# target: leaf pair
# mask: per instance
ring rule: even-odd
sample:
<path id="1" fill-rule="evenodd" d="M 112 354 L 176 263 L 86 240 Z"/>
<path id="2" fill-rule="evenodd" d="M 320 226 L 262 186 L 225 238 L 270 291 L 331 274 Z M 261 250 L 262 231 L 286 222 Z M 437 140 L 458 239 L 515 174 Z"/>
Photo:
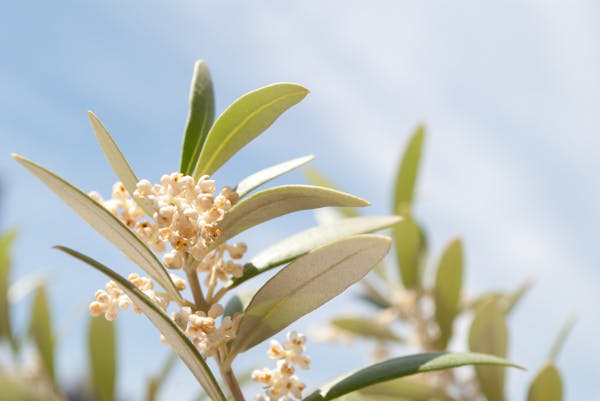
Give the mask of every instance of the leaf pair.
<path id="1" fill-rule="evenodd" d="M 183 144 L 180 171 L 187 175 L 193 175 L 196 180 L 203 175 L 211 175 L 238 151 L 271 126 L 281 114 L 304 98 L 309 91 L 300 85 L 288 83 L 280 83 L 267 86 L 248 93 L 235 101 L 214 121 L 215 108 L 214 101 L 214 91 L 209 70 L 204 61 L 198 61 L 195 66 L 190 92 L 190 110 L 186 126 Z"/>

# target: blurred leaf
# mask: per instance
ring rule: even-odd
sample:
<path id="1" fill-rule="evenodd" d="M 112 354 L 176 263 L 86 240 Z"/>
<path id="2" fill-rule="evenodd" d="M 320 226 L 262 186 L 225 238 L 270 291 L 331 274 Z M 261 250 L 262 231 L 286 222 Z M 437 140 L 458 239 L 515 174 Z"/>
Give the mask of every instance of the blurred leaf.
<path id="1" fill-rule="evenodd" d="M 402 214 L 408 213 L 414 196 L 414 190 L 419 167 L 425 130 L 424 126 L 419 126 L 414 133 L 405 151 L 397 173 L 394 192 L 393 207 L 393 213 Z"/>
<path id="2" fill-rule="evenodd" d="M 213 85 L 210 73 L 207 65 L 204 61 L 200 60 L 195 63 L 193 76 L 190 89 L 189 100 L 189 112 L 185 130 L 180 167 L 180 172 L 186 175 L 192 175 L 205 142 L 209 131 L 213 123 L 215 115 L 215 106 Z"/>
<path id="3" fill-rule="evenodd" d="M 476 310 L 481 306 L 489 302 L 497 302 L 505 311 L 506 315 L 510 314 L 515 308 L 522 298 L 529 290 L 533 284 L 533 280 L 525 280 L 514 292 L 500 291 L 492 291 L 481 295 L 467 303 L 463 308 L 466 309 Z"/>
<path id="4" fill-rule="evenodd" d="M 50 394 L 40 394 L 32 385 L 31 380 L 23 379 L 19 380 L 19 378 L 4 375 L 4 372 L 0 372 L 0 396 L 2 401 L 44 401 L 55 400 L 57 399 Z"/>
<path id="5" fill-rule="evenodd" d="M 9 341 L 14 352 L 18 349 L 18 345 L 12 333 L 10 313 L 10 306 L 8 293 L 11 265 L 11 259 L 10 254 L 16 233 L 15 229 L 8 232 L 0 236 L 0 340 L 5 339 Z"/>
<path id="6" fill-rule="evenodd" d="M 420 263 L 423 253 L 424 246 L 423 237 L 419 227 L 410 215 L 404 215 L 402 221 L 394 226 L 393 231 L 393 236 L 397 262 L 399 269 L 401 280 L 405 288 L 412 289 L 420 287 L 421 283 Z"/>
<path id="7" fill-rule="evenodd" d="M 140 240 L 138 236 L 109 211 L 77 188 L 48 170 L 14 153 L 12 157 L 25 167 L 57 195 L 95 230 L 113 244 L 144 271 L 173 297 L 178 302 L 182 301 L 181 295 L 173 283 L 169 275 L 154 253 Z"/>
<path id="8" fill-rule="evenodd" d="M 159 373 L 148 380 L 146 401 L 156 401 L 158 393 L 170 374 L 177 361 L 177 355 L 174 351 L 170 351 Z"/>
<path id="9" fill-rule="evenodd" d="M 428 401 L 434 399 L 444 401 L 450 401 L 453 399 L 446 395 L 441 391 L 424 382 L 419 382 L 404 378 L 378 383 L 360 390 L 360 393 L 368 395 L 370 400 L 374 397 L 380 397 L 384 396 L 391 400 L 400 399 L 404 399 L 414 401 Z"/>
<path id="10" fill-rule="evenodd" d="M 338 186 L 321 172 L 315 168 L 311 167 L 307 167 L 304 169 L 304 173 L 309 182 L 314 185 L 319 186 L 325 187 L 338 190 Z M 358 217 L 359 215 L 358 211 L 353 208 L 349 207 L 338 207 L 337 209 L 343 216 L 348 217 Z"/>
<path id="11" fill-rule="evenodd" d="M 95 395 L 99 401 L 115 401 L 116 363 L 116 347 L 114 322 L 108 321 L 102 316 L 90 319 L 88 334 L 88 345 L 92 387 Z"/>
<path id="12" fill-rule="evenodd" d="M 373 305 L 379 308 L 384 309 L 391 307 L 391 304 L 387 296 L 381 292 L 380 288 L 383 289 L 384 287 L 380 285 L 375 285 L 370 282 L 366 277 L 365 279 L 361 280 L 361 284 L 365 291 L 365 293 L 359 294 L 359 298 L 364 300 Z"/>
<path id="13" fill-rule="evenodd" d="M 321 387 L 304 399 L 304 401 L 324 401 L 331 400 L 374 384 L 419 373 L 446 369 L 468 365 L 492 365 L 516 367 L 520 367 L 501 358 L 488 355 L 473 353 L 454 353 L 439 352 L 435 353 L 426 353 L 394 358 L 350 372 Z"/>
<path id="14" fill-rule="evenodd" d="M 314 159 L 314 155 L 308 155 L 281 163 L 261 170 L 245 178 L 239 182 L 235 189 L 235 190 L 241 199 L 243 197 L 253 190 L 267 182 L 277 177 L 295 169 L 309 162 Z"/>
<path id="15" fill-rule="evenodd" d="M 551 348 L 549 355 L 549 360 L 556 360 L 559 353 L 562 348 L 567 337 L 573 328 L 576 320 L 575 316 L 571 316 L 564 324 L 559 333 L 554 343 Z"/>
<path id="16" fill-rule="evenodd" d="M 245 310 L 239 326 L 237 337 L 232 341 L 230 351 L 231 358 L 267 339 L 301 317 L 317 308 L 342 292 L 352 284 L 361 279 L 389 250 L 390 240 L 385 237 L 374 235 L 359 235 L 343 239 L 317 249 L 299 258 L 280 271 L 260 288 Z"/>
<path id="17" fill-rule="evenodd" d="M 51 323 L 50 310 L 48 305 L 47 296 L 44 287 L 37 287 L 32 305 L 30 325 L 29 332 L 34 342 L 40 358 L 43 367 L 51 382 L 55 384 L 54 357 L 54 343 Z"/>
<path id="18" fill-rule="evenodd" d="M 10 285 L 8 292 L 8 297 L 9 303 L 16 303 L 23 299 L 34 291 L 40 286 L 46 286 L 50 281 L 52 275 L 48 272 L 34 272 L 21 277 Z"/>
<path id="19" fill-rule="evenodd" d="M 403 342 L 402 338 L 395 334 L 389 325 L 372 318 L 349 316 L 351 317 L 340 317 L 331 319 L 330 323 L 337 328 L 344 330 L 352 334 L 364 337 L 369 337 L 381 340 L 389 340 L 399 342 Z"/>
<path id="20" fill-rule="evenodd" d="M 563 386 L 561 376 L 554 364 L 550 361 L 546 365 L 535 377 L 532 382 L 529 389 L 527 401 L 562 401 L 563 397 Z"/>
<path id="21" fill-rule="evenodd" d="M 522 298 L 529 290 L 533 284 L 533 280 L 527 280 L 519 286 L 514 292 L 506 294 L 504 297 L 503 301 L 505 305 L 506 314 L 508 315 L 512 311 Z"/>
<path id="22" fill-rule="evenodd" d="M 227 303 L 224 310 L 223 316 L 233 316 L 237 312 L 241 314 L 250 302 L 252 298 L 256 293 L 256 290 L 244 291 L 238 291 Z"/>
<path id="23" fill-rule="evenodd" d="M 504 308 L 495 302 L 488 302 L 480 307 L 475 313 L 470 329 L 469 336 L 469 351 L 485 353 L 502 357 L 506 357 L 508 345 L 508 331 L 505 320 Z M 489 401 L 500 401 L 504 400 L 505 369 L 493 367 L 476 367 L 476 373 L 479 383 L 479 387 Z"/>
<path id="24" fill-rule="evenodd" d="M 459 310 L 459 304 L 461 292 L 463 271 L 463 257 L 462 242 L 458 239 L 454 239 L 447 247 L 443 254 L 438 267 L 435 283 L 434 293 L 435 309 L 435 317 L 439 327 L 440 331 L 439 343 L 440 349 L 446 349 L 448 342 L 452 335 L 454 320 Z"/>
<path id="25" fill-rule="evenodd" d="M 300 85 L 288 83 L 277 83 L 250 92 L 237 99 L 219 116 L 209 131 L 194 171 L 194 178 L 198 179 L 202 175 L 211 175 L 239 150 L 267 129 L 285 111 L 300 101 L 308 94 L 308 90 Z"/>
<path id="26" fill-rule="evenodd" d="M 242 201 L 231 208 L 219 224 L 222 234 L 217 242 L 222 243 L 247 229 L 280 216 L 297 211 L 329 206 L 366 206 L 370 203 L 353 195 L 326 188 L 301 185 L 285 185 L 261 191 Z"/>
<path id="27" fill-rule="evenodd" d="M 114 172 L 134 201 L 151 217 L 154 211 L 144 202 L 134 197 L 133 194 L 139 181 L 128 162 L 107 130 L 98 118 L 93 112 L 88 111 L 88 115 L 90 120 L 91 125 L 101 149 Z"/>
<path id="28" fill-rule="evenodd" d="M 107 276 L 117 284 L 132 301 L 134 305 L 142 311 L 159 331 L 189 369 L 213 401 L 225 401 L 225 397 L 215 378 L 203 358 L 200 354 L 197 349 L 171 318 L 143 293 L 136 288 L 126 279 L 104 265 L 87 256 L 69 248 L 61 246 L 54 247 L 86 263 Z"/>
<path id="29" fill-rule="evenodd" d="M 314 227 L 291 236 L 271 246 L 254 257 L 244 268 L 244 276 L 227 284 L 227 288 L 233 288 L 253 277 L 278 266 L 293 260 L 302 255 L 316 248 L 345 237 L 376 231 L 389 227 L 399 222 L 401 218 L 394 216 L 376 216 L 372 217 L 360 217 L 344 219 L 325 225 Z"/>

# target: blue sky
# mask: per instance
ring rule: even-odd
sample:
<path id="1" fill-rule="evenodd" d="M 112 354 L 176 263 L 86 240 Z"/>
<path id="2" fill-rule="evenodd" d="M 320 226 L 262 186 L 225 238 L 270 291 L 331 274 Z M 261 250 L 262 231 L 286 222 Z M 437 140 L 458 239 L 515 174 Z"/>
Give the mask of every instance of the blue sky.
<path id="1" fill-rule="evenodd" d="M 590 0 L 564 2 L 527 0 L 495 2 L 458 1 L 382 2 L 367 7 L 357 1 L 325 3 L 232 2 L 222 5 L 195 1 L 165 2 L 4 2 L 0 7 L 0 179 L 2 183 L 1 227 L 18 226 L 21 234 L 15 254 L 17 276 L 40 271 L 52 272 L 51 293 L 62 331 L 61 374 L 65 380 L 83 375 L 83 309 L 104 278 L 49 248 L 57 243 L 74 247 L 127 271 L 129 267 L 118 254 L 7 155 L 18 152 L 52 169 L 84 189 L 108 193 L 114 178 L 93 137 L 84 111 L 91 108 L 108 127 L 139 175 L 151 179 L 176 169 L 187 108 L 187 94 L 194 61 L 201 57 L 211 65 L 219 112 L 242 93 L 273 82 L 292 81 L 308 87 L 312 93 L 216 175 L 220 183 L 234 183 L 245 174 L 278 162 L 312 152 L 317 155 L 314 165 L 329 174 L 343 189 L 371 200 L 370 214 L 387 213 L 396 161 L 411 131 L 420 121 L 428 124 L 426 151 L 418 188 L 417 213 L 429 231 L 434 262 L 448 239 L 459 234 L 466 242 L 467 286 L 471 292 L 514 287 L 531 276 L 537 283 L 511 320 L 511 358 L 531 368 L 528 374 L 512 373 L 509 382 L 511 399 L 523 399 L 526 381 L 541 364 L 558 328 L 571 312 L 580 318 L 559 360 L 569 400 L 586 400 L 595 391 L 600 350 L 595 344 L 600 335 L 597 228 L 600 224 L 599 150 L 600 58 L 600 5 Z M 148 348 L 164 353 L 149 325 L 139 318 L 120 320 L 124 379 L 119 385 L 123 396 L 134 400 L 143 376 L 158 369 Z M 309 213 L 291 216 L 257 230 L 249 242 L 256 251 L 276 239 L 313 224 Z M 362 354 L 350 360 L 347 352 L 332 351 L 343 363 L 312 372 L 310 385 L 360 363 Z M 332 311 L 349 311 L 353 306 L 346 298 L 335 301 Z M 175 383 L 193 385 L 184 369 L 179 369 Z M 302 176 L 294 173 L 281 182 L 302 182 Z"/>

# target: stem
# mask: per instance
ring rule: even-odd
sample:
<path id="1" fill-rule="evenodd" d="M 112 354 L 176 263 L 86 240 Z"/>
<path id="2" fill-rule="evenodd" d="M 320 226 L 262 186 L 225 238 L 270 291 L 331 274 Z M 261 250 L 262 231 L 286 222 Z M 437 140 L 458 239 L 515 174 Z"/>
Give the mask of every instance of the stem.
<path id="1" fill-rule="evenodd" d="M 206 312 L 208 310 L 208 306 L 203 294 L 198 278 L 198 276 L 194 269 L 190 269 L 190 268 L 186 266 L 185 270 L 187 278 L 195 303 L 196 309 L 201 310 Z"/>
<path id="2" fill-rule="evenodd" d="M 216 262 L 211 268 L 207 293 L 207 298 L 210 304 L 214 304 L 213 297 L 214 290 L 216 286 L 217 282 L 217 274 L 216 269 L 218 264 L 222 261 L 224 249 L 218 247 L 217 252 Z"/>
<path id="3" fill-rule="evenodd" d="M 225 364 L 219 361 L 219 367 L 221 375 L 226 384 L 230 391 L 234 401 L 246 401 L 240 387 L 239 383 L 232 370 L 230 364 Z"/>

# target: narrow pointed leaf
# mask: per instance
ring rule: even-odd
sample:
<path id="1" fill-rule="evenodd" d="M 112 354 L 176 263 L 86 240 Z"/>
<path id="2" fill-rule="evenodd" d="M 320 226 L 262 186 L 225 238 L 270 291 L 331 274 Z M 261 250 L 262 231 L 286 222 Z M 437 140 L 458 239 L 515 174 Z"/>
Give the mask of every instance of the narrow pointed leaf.
<path id="1" fill-rule="evenodd" d="M 304 399 L 304 401 L 323 401 L 332 400 L 344 395 L 361 389 L 371 385 L 419 373 L 448 369 L 468 365 L 490 365 L 507 366 L 521 368 L 503 359 L 485 354 L 469 353 L 453 353 L 439 352 L 418 354 L 395 358 L 391 359 L 350 372 L 321 387 Z"/>
<path id="2" fill-rule="evenodd" d="M 331 319 L 330 323 L 337 328 L 348 332 L 354 335 L 380 340 L 386 340 L 398 342 L 403 342 L 403 339 L 398 336 L 391 328 L 389 324 L 370 318 L 352 316 L 350 317 L 340 317 Z"/>
<path id="3" fill-rule="evenodd" d="M 185 130 L 181 159 L 180 170 L 184 175 L 191 175 L 193 172 L 205 142 L 208 133 L 213 123 L 215 115 L 215 110 L 214 91 L 211 76 L 207 65 L 204 61 L 200 60 L 196 62 L 190 89 L 189 102 L 189 112 Z"/>
<path id="4" fill-rule="evenodd" d="M 560 351 L 562 348 L 567 337 L 573 328 L 576 320 L 575 316 L 571 316 L 564 324 L 561 329 L 557 337 L 550 350 L 549 355 L 549 360 L 556 360 Z"/>
<path id="5" fill-rule="evenodd" d="M 11 265 L 11 259 L 10 254 L 12 246 L 16 233 L 15 231 L 11 231 L 0 236 L 0 340 L 5 339 L 9 341 L 15 352 L 18 346 L 12 332 L 11 321 L 11 314 L 9 298 L 9 285 Z"/>
<path id="6" fill-rule="evenodd" d="M 506 294 L 503 301 L 504 301 L 506 312 L 508 314 L 513 311 L 515 307 L 523 297 L 531 288 L 533 285 L 533 280 L 527 280 L 517 288 L 514 292 Z"/>
<path id="7" fill-rule="evenodd" d="M 233 288 L 253 277 L 297 258 L 316 248 L 345 237 L 377 231 L 397 224 L 402 219 L 396 216 L 374 216 L 372 217 L 358 217 L 339 220 L 332 223 L 311 228 L 291 236 L 271 246 L 254 257 L 244 268 L 244 275 L 240 278 L 235 280 L 227 285 L 228 288 Z"/>
<path id="8" fill-rule="evenodd" d="M 393 213 L 406 213 L 410 210 L 410 206 L 414 197 L 414 190 L 419 167 L 425 130 L 423 126 L 419 126 L 413 135 L 405 151 L 397 173 L 394 192 L 393 209 Z"/>
<path id="9" fill-rule="evenodd" d="M 281 163 L 261 170 L 245 178 L 239 182 L 235 189 L 240 198 L 244 197 L 248 193 L 269 181 L 277 177 L 295 169 L 309 162 L 314 159 L 314 155 L 308 155 Z"/>
<path id="10" fill-rule="evenodd" d="M 46 293 L 44 287 L 38 287 L 35 294 L 32 306 L 29 330 L 30 335 L 33 340 L 39 355 L 44 371 L 52 382 L 55 383 L 54 348 L 54 341 L 52 331 L 50 312 Z"/>
<path id="11" fill-rule="evenodd" d="M 225 401 L 225 397 L 205 361 L 196 348 L 171 318 L 144 294 L 135 287 L 126 279 L 104 265 L 93 259 L 87 256 L 69 248 L 61 246 L 54 247 L 86 263 L 107 276 L 117 284 L 132 301 L 134 305 L 140 309 L 165 338 L 167 342 L 174 350 L 186 365 L 213 401 Z"/>
<path id="12" fill-rule="evenodd" d="M 469 349 L 473 352 L 481 352 L 506 358 L 508 346 L 508 331 L 505 319 L 505 312 L 503 307 L 495 302 L 488 302 L 480 307 L 475 313 L 469 332 Z M 504 396 L 505 373 L 504 369 L 493 367 L 476 367 L 476 373 L 479 383 L 480 389 L 489 401 L 504 401 Z"/>
<path id="13" fill-rule="evenodd" d="M 318 208 L 328 206 L 366 206 L 370 203 L 353 195 L 326 188 L 302 185 L 286 185 L 272 188 L 259 192 L 235 205 L 225 216 L 219 225 L 223 235 L 219 238 L 219 244 L 252 227 L 280 216 L 298 211 Z"/>
<path id="14" fill-rule="evenodd" d="M 181 301 L 181 296 L 164 267 L 154 254 L 139 238 L 136 234 L 105 208 L 80 190 L 48 170 L 18 155 L 12 156 L 33 174 L 58 196 L 94 229 L 114 245 L 153 279 L 175 299 Z"/>
<path id="15" fill-rule="evenodd" d="M 435 317 L 440 330 L 439 345 L 440 349 L 446 349 L 448 342 L 452 335 L 454 320 L 459 311 L 459 304 L 462 284 L 463 268 L 463 257 L 462 244 L 459 239 L 454 239 L 448 246 L 443 254 L 439 264 L 436 276 L 434 292 L 435 310 Z"/>
<path id="16" fill-rule="evenodd" d="M 151 216 L 153 212 L 145 203 L 132 196 L 139 181 L 128 162 L 107 130 L 98 118 L 93 112 L 88 111 L 89 119 L 97 140 L 106 158 L 117 177 L 125 187 L 127 191 L 146 213 Z"/>
<path id="17" fill-rule="evenodd" d="M 116 346 L 114 322 L 108 321 L 103 317 L 90 318 L 88 333 L 88 342 L 89 358 L 92 387 L 94 394 L 99 401 L 115 401 L 116 363 Z"/>
<path id="18" fill-rule="evenodd" d="M 527 401 L 562 401 L 563 397 L 563 387 L 561 375 L 555 366 L 552 362 L 548 362 L 546 366 L 536 375 L 529 388 Z"/>
<path id="19" fill-rule="evenodd" d="M 403 221 L 393 227 L 393 236 L 397 263 L 399 270 L 401 281 L 405 288 L 410 289 L 418 288 L 421 284 L 420 261 L 424 249 L 423 237 L 419 227 L 413 218 L 409 215 L 403 215 Z"/>
<path id="20" fill-rule="evenodd" d="M 428 401 L 434 399 L 444 401 L 452 401 L 453 399 L 434 387 L 424 382 L 420 382 L 406 378 L 401 378 L 376 384 L 360 390 L 360 393 L 373 397 L 389 397 L 390 400 L 405 399 L 413 401 Z"/>
<path id="21" fill-rule="evenodd" d="M 261 88 L 248 93 L 239 98 L 224 111 L 217 119 L 209 131 L 194 171 L 194 178 L 198 179 L 201 175 L 211 175 L 229 159 L 242 148 L 272 125 L 280 115 L 292 106 L 298 103 L 308 94 L 308 90 L 300 85 L 288 83 L 278 83 Z"/>
<path id="22" fill-rule="evenodd" d="M 320 186 L 329 188 L 334 189 L 339 189 L 337 185 L 327 177 L 320 171 L 315 168 L 311 167 L 306 167 L 304 171 L 305 176 L 312 185 Z M 340 207 L 335 210 L 339 211 L 342 216 L 349 217 L 355 217 L 359 216 L 358 211 L 353 208 L 349 207 Z"/>
<path id="23" fill-rule="evenodd" d="M 267 339 L 298 319 L 338 295 L 351 285 L 362 278 L 389 250 L 390 240 L 386 237 L 374 235 L 360 235 L 343 239 L 317 249 L 297 259 L 279 272 L 259 289 L 244 312 L 236 338 L 231 344 L 231 352 L 233 356 L 254 346 Z"/>

